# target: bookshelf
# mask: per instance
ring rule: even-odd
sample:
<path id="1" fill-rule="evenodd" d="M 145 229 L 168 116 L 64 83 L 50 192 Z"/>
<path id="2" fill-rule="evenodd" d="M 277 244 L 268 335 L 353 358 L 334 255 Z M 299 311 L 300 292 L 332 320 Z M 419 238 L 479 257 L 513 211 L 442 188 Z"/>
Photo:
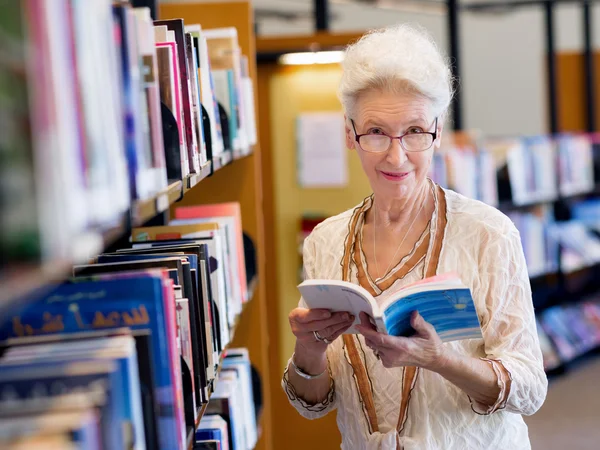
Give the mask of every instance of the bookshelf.
<path id="1" fill-rule="evenodd" d="M 255 144 L 249 151 L 227 151 L 201 165 L 197 172 L 172 181 L 159 191 L 142 199 L 132 200 L 126 211 L 121 214 L 117 223 L 110 227 L 91 226 L 71 238 L 65 258 L 41 258 L 42 263 L 10 263 L 0 271 L 0 312 L 5 319 L 12 314 L 20 315 L 20 311 L 69 278 L 73 273 L 73 266 L 91 262 L 95 256 L 122 248 L 121 244 L 129 241 L 133 228 L 163 222 L 173 215 L 177 206 L 189 206 L 229 202 L 239 203 L 241 208 L 243 230 L 251 239 L 255 247 L 256 275 L 248 281 L 248 301 L 244 303 L 233 324 L 226 327 L 233 338 L 219 354 L 217 375 L 227 376 L 226 370 L 221 371 L 228 350 L 238 347 L 248 348 L 252 365 L 259 372 L 262 398 L 258 399 L 262 406 L 259 425 L 260 435 L 256 449 L 271 450 L 270 425 L 271 412 L 269 396 L 269 367 L 267 317 L 263 271 L 265 265 L 260 146 Z M 256 75 L 252 9 L 249 1 L 206 3 L 169 4 L 161 6 L 158 19 L 184 18 L 186 24 L 199 23 L 205 29 L 228 27 L 236 27 L 242 52 L 249 58 L 249 74 L 256 90 Z M 209 405 L 205 404 L 196 409 L 197 421 L 186 430 L 187 448 L 192 449 L 194 442 L 194 434 Z M 139 147 L 148 152 L 152 142 L 150 138 Z M 208 388 L 208 397 L 212 394 L 219 380 L 215 380 Z M 122 2 L 114 8 L 127 8 L 128 2 Z M 79 13 L 89 13 L 84 6 L 79 5 Z M 150 116 L 149 109 L 141 108 L 136 114 L 142 111 Z M 170 299 L 164 291 L 169 290 L 163 286 L 161 294 Z M 112 13 L 105 17 L 112 25 Z M 34 331 L 40 333 L 48 331 L 42 327 Z M 212 274 L 208 273 L 208 283 L 212 284 Z M 174 443 L 160 448 L 176 448 Z M 152 442 L 151 448 L 158 448 L 158 442 Z M 10 13 L 20 14 L 16 6 Z M 7 349 L 3 346 L 0 350 L 0 357 Z M 5 68 L 0 61 L 0 75 Z M 187 409 L 189 397 L 185 397 L 185 404 Z M 106 3 L 106 11 L 110 12 L 110 5 Z M 181 319 L 177 315 L 177 329 Z M 175 355 L 171 341 L 171 355 Z M 69 2 L 65 1 L 60 4 L 65 7 Z M 172 312 L 173 323 L 177 313 Z M 137 64 L 143 65 L 141 56 Z M 172 322 L 166 326 L 176 328 Z M 51 2 L 44 0 L 44 7 Z M 144 428 L 148 425 L 144 416 Z M 153 383 L 151 390 L 158 389 Z M 34 150 L 38 150 L 37 146 L 31 145 Z M 177 401 L 169 406 L 176 407 Z M 169 321 L 165 312 L 165 322 Z M 92 202 L 89 209 L 95 208 Z M 173 395 L 178 398 L 179 391 Z M 111 449 L 117 447 L 107 444 Z M 150 127 L 146 131 L 150 136 Z M 229 319 L 223 315 L 223 320 Z M 201 360 L 207 360 L 203 355 Z M 173 412 L 174 417 L 179 413 Z"/>
<path id="2" fill-rule="evenodd" d="M 271 391 L 273 384 L 278 384 L 278 379 L 272 380 L 270 369 L 270 343 L 268 325 L 271 321 L 271 312 L 267 308 L 266 298 L 267 278 L 265 271 L 266 264 L 263 201 L 262 142 L 261 128 L 259 128 L 259 142 L 248 156 L 233 155 L 232 161 L 225 159 L 215 164 L 215 173 L 204 181 L 195 189 L 187 193 L 178 205 L 185 206 L 198 204 L 236 201 L 240 203 L 244 230 L 256 244 L 258 278 L 255 283 L 253 299 L 244 310 L 240 318 L 232 345 L 248 347 L 250 358 L 260 375 L 263 395 L 263 406 L 260 427 L 261 432 L 256 449 L 264 450 L 279 448 L 272 441 L 272 425 L 273 409 L 271 405 Z M 256 56 L 252 6 L 248 1 L 229 1 L 228 2 L 168 3 L 160 3 L 158 15 L 160 19 L 183 18 L 186 23 L 200 23 L 204 29 L 227 27 L 236 27 L 239 43 L 243 54 L 248 56 L 250 77 L 254 80 L 254 91 L 258 97 L 257 85 Z M 259 127 L 262 118 L 257 115 Z"/>

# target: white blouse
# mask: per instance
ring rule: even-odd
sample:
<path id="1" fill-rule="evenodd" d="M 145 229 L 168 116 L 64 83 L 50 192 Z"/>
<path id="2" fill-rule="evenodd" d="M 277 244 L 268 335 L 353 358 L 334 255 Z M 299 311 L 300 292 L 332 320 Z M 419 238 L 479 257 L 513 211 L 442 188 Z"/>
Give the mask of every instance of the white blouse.
<path id="1" fill-rule="evenodd" d="M 543 403 L 548 388 L 537 335 L 529 279 L 519 234 L 512 222 L 496 209 L 448 190 L 438 189 L 445 197 L 446 224 L 444 230 L 436 229 L 438 206 L 429 227 L 419 241 L 427 240 L 427 254 L 419 259 L 413 254 L 407 255 L 392 272 L 402 272 L 402 268 L 411 257 L 415 263 L 387 288 L 393 290 L 421 279 L 437 235 L 441 244 L 437 273 L 456 272 L 472 292 L 483 332 L 483 340 L 464 340 L 444 344 L 459 353 L 481 358 L 489 362 L 497 373 L 500 390 L 498 401 L 491 407 L 475 403 L 460 389 L 436 373 L 419 368 L 415 384 L 409 399 L 407 418 L 398 440 L 405 450 L 461 450 L 476 449 L 521 450 L 531 449 L 527 427 L 521 416 L 534 414 Z M 358 340 L 363 361 L 371 381 L 379 431 L 371 432 L 350 363 L 345 352 L 343 339 L 339 338 L 328 347 L 327 354 L 331 379 L 331 389 L 324 403 L 312 405 L 297 397 L 285 371 L 282 384 L 292 405 L 306 418 L 317 420 L 337 408 L 337 421 L 342 437 L 342 449 L 355 450 L 395 449 L 398 434 L 396 430 L 402 393 L 403 368 L 386 369 L 365 344 L 360 334 Z M 330 218 L 318 225 L 304 243 L 304 264 L 307 278 L 342 279 L 342 263 L 352 228 L 351 218 L 356 216 L 356 208 Z M 360 267 L 364 262 L 353 257 L 350 263 L 350 281 L 359 284 L 359 276 L 381 293 Z M 362 233 L 357 231 L 356 242 L 361 253 Z M 361 206 L 365 212 L 370 206 L 372 199 L 368 197 Z M 355 229 L 361 230 L 362 213 Z M 499 370 L 500 363 L 507 371 Z"/>

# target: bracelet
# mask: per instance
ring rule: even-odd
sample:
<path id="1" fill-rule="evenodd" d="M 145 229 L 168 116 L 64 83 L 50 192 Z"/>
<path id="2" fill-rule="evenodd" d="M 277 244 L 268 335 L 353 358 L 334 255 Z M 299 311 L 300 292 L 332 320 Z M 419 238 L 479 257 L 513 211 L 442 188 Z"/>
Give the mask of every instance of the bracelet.
<path id="1" fill-rule="evenodd" d="M 322 372 L 320 374 L 314 375 L 309 374 L 305 372 L 296 365 L 294 361 L 295 354 L 294 352 L 290 360 L 291 365 L 293 366 L 296 373 L 303 378 L 309 380 L 315 379 L 320 377 L 326 373 L 328 369 L 326 369 Z"/>

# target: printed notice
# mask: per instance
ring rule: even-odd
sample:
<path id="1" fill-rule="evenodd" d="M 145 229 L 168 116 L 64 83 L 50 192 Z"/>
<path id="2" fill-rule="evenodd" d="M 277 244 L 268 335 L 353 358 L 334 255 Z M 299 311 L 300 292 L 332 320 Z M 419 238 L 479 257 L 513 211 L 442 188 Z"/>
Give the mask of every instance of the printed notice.
<path id="1" fill-rule="evenodd" d="M 300 186 L 309 188 L 328 187 L 342 187 L 348 184 L 348 162 L 344 136 L 344 121 L 343 114 L 336 112 L 319 112 L 317 113 L 304 113 L 299 115 L 297 121 L 297 165 L 298 181 Z"/>

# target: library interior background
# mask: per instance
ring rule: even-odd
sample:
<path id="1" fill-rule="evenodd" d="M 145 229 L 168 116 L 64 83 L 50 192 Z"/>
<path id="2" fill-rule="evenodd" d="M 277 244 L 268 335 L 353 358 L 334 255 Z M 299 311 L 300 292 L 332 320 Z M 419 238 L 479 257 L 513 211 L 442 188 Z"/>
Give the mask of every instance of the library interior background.
<path id="1" fill-rule="evenodd" d="M 526 262 L 548 390 L 545 402 L 535 414 L 524 417 L 533 450 L 599 450 L 600 444 L 600 1 L 586 0 L 8 0 L 0 5 L 0 449 L 155 450 L 187 449 L 280 450 L 341 448 L 335 411 L 317 420 L 305 420 L 293 407 L 280 381 L 296 344 L 287 318 L 300 299 L 299 285 L 303 280 L 303 242 L 320 222 L 360 204 L 372 191 L 356 152 L 346 148 L 343 110 L 337 95 L 345 48 L 371 29 L 409 23 L 428 31 L 450 65 L 456 89 L 439 148 L 434 153 L 428 176 L 440 186 L 492 206 L 508 217 L 518 229 Z"/>

